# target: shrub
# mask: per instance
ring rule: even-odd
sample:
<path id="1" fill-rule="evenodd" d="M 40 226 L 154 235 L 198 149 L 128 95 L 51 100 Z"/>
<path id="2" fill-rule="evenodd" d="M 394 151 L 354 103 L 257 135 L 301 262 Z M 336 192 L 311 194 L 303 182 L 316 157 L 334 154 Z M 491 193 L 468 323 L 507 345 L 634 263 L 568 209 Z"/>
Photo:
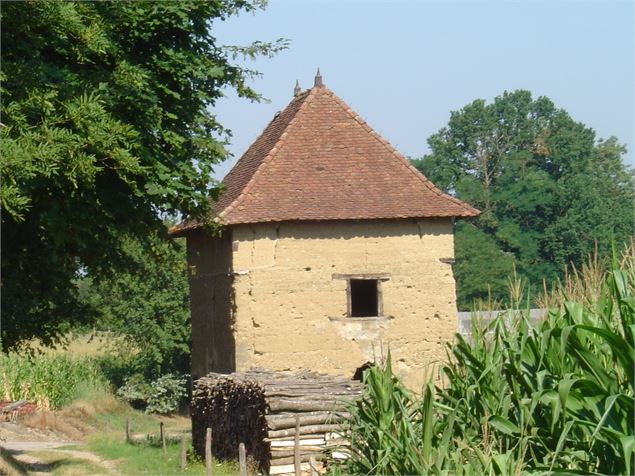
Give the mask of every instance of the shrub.
<path id="1" fill-rule="evenodd" d="M 139 409 L 145 409 L 147 405 L 148 397 L 151 392 L 151 388 L 149 383 L 145 381 L 144 376 L 137 374 L 126 379 L 124 384 L 118 388 L 116 393 L 118 397 L 124 400 L 134 408 Z"/>
<path id="2" fill-rule="evenodd" d="M 159 378 L 151 383 L 151 392 L 148 398 L 148 405 L 146 409 L 147 413 L 152 413 L 167 414 L 176 412 L 180 404 L 187 395 L 186 389 L 187 379 L 185 376 L 180 376 L 173 374 L 167 374 Z"/>
<path id="3" fill-rule="evenodd" d="M 100 371 L 111 384 L 115 388 L 119 388 L 123 386 L 128 379 L 133 377 L 139 373 L 135 354 L 130 354 L 124 355 L 123 353 L 113 349 L 105 355 L 100 356 L 96 358 L 96 362 L 99 367 Z"/>
<path id="4" fill-rule="evenodd" d="M 186 376 L 181 376 L 174 374 L 167 374 L 149 383 L 144 378 L 142 375 L 138 374 L 127 379 L 124 385 L 117 390 L 117 395 L 124 400 L 136 408 L 143 409 L 148 413 L 170 414 L 176 412 L 187 394 L 186 388 L 187 382 Z"/>

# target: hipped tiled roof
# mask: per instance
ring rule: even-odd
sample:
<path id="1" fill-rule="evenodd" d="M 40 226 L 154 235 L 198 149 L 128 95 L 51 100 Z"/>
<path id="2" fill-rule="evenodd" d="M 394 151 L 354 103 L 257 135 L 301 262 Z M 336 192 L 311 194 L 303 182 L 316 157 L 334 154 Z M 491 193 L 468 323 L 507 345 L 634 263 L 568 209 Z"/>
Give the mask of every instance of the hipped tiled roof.
<path id="1" fill-rule="evenodd" d="M 308 220 L 348 220 L 412 218 L 467 217 L 478 215 L 479 211 L 467 204 L 440 191 L 328 88 L 320 85 L 297 95 L 284 110 L 276 116 L 223 180 L 225 191 L 213 208 L 221 224 L 227 225 L 250 223 Z M 196 223 L 183 223 L 172 231 L 179 233 L 197 227 Z"/>

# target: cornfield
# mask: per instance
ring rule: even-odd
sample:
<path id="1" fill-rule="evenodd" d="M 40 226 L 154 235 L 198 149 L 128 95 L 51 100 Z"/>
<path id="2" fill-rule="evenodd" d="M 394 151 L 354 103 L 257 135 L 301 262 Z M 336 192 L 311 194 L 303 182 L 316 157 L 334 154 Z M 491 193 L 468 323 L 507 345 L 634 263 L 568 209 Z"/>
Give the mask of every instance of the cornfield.
<path id="1" fill-rule="evenodd" d="M 615 259 L 611 270 L 603 272 L 598 282 L 596 268 L 590 281 L 585 283 L 584 273 L 575 274 L 576 283 L 565 283 L 553 292 L 551 301 L 562 305 L 549 311 L 547 317 L 537 325 L 530 324 L 527 311 L 513 310 L 484 326 L 473 321 L 472 337 L 468 340 L 457 334 L 454 342 L 448 345 L 448 361 L 441 367 L 444 383 L 438 386 L 428 383 L 418 398 L 404 388 L 391 370 L 390 358 L 382 365 L 365 371 L 366 388 L 363 397 L 351 410 L 353 416 L 348 429 L 352 445 L 350 460 L 333 471 L 355 474 L 478 474 L 513 475 L 529 473 L 606 474 L 632 474 L 635 469 L 634 403 L 635 351 L 635 275 L 631 252 L 620 264 Z M 576 300 L 567 299 L 566 292 L 576 290 Z"/>
<path id="2" fill-rule="evenodd" d="M 93 359 L 76 357 L 64 355 L 40 354 L 24 354 L 12 352 L 7 354 L 0 354 L 0 390 L 4 400 L 17 400 L 24 399 L 35 403 L 44 408 L 58 408 L 78 398 L 82 392 L 96 388 L 106 389 L 107 385 L 97 365 Z"/>

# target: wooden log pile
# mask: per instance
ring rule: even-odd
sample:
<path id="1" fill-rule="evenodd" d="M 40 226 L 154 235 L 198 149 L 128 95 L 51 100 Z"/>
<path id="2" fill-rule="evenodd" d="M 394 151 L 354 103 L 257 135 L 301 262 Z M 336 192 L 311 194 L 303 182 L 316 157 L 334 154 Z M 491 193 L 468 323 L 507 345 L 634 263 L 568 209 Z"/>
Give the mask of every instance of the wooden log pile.
<path id="1" fill-rule="evenodd" d="M 361 394 L 361 382 L 307 371 L 297 372 L 276 372 L 258 369 L 243 373 L 223 374 L 210 374 L 194 382 L 191 407 L 194 450 L 202 457 L 204 453 L 205 428 L 212 428 L 212 454 L 219 459 L 236 459 L 238 455 L 238 444 L 244 443 L 248 455 L 264 473 L 275 474 L 293 473 L 296 459 L 302 460 L 302 470 L 309 471 L 309 459 L 315 459 L 319 471 L 326 454 L 346 442 L 342 437 L 341 423 L 347 418 L 346 404 Z"/>

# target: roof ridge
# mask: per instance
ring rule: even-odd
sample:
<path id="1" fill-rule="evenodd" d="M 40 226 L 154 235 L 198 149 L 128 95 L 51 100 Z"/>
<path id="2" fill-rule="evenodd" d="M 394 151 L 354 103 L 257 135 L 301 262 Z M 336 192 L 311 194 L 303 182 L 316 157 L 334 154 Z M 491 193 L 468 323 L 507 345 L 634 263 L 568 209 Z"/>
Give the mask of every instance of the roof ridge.
<path id="1" fill-rule="evenodd" d="M 314 87 L 295 97 L 294 100 L 302 100 L 303 102 L 287 125 L 284 131 L 268 152 L 264 159 L 260 163 L 245 186 L 243 188 L 238 196 L 217 215 L 221 221 L 226 215 L 242 202 L 249 191 L 252 187 L 256 179 L 262 172 L 264 166 L 272 160 L 274 152 L 278 150 L 284 142 L 288 135 L 288 131 L 292 128 L 301 112 L 305 109 L 310 99 L 312 99 Z M 267 126 L 254 142 L 252 146 L 262 137 L 267 129 Z M 277 117 L 277 113 L 270 123 Z M 248 149 L 245 154 L 250 150 Z"/>
<path id="2" fill-rule="evenodd" d="M 328 88 L 324 86 L 322 88 L 331 96 L 342 109 L 365 129 L 377 140 L 394 156 L 429 189 L 436 194 L 441 197 L 448 199 L 453 202 L 462 207 L 469 213 L 479 213 L 478 210 L 466 203 L 444 192 L 438 188 L 425 176 L 420 172 L 400 153 L 383 137 L 376 132 L 371 126 L 342 99 L 339 97 Z"/>
<path id="3" fill-rule="evenodd" d="M 223 180 L 227 187 L 226 191 L 214 205 L 215 216 L 214 221 L 222 225 L 295 220 L 356 219 L 462 217 L 477 216 L 480 212 L 466 203 L 444 192 L 436 186 L 387 140 L 376 131 L 342 99 L 323 84 L 306 90 L 294 97 L 287 106 L 276 114 Z M 175 234 L 199 227 L 201 223 L 183 222 L 169 232 Z M 321 167 L 306 169 L 307 153 L 324 162 Z M 377 185 L 363 192 L 354 186 L 362 183 Z M 356 160 L 359 154 L 368 158 L 368 167 Z"/>

